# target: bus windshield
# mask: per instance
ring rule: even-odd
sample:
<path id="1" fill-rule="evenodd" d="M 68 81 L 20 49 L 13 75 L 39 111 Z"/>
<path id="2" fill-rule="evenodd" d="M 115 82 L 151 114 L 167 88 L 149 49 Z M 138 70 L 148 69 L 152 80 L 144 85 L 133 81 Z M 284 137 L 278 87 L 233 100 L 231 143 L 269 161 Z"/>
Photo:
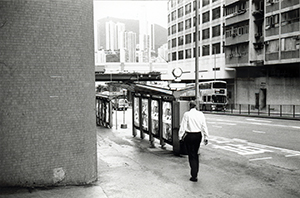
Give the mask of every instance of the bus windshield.
<path id="1" fill-rule="evenodd" d="M 218 82 L 214 82 L 213 84 L 213 88 L 226 88 L 226 83 Z"/>
<path id="2" fill-rule="evenodd" d="M 213 95 L 212 98 L 213 102 L 216 103 L 226 103 L 226 96 L 222 95 Z"/>

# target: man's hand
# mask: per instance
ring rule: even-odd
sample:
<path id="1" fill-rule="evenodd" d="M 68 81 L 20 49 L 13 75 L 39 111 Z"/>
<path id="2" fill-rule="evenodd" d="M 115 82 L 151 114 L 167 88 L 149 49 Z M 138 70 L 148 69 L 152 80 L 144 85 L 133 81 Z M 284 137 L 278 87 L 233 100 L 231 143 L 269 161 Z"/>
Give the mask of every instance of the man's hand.
<path id="1" fill-rule="evenodd" d="M 209 144 L 208 143 L 208 139 L 205 139 L 204 142 L 205 145 Z"/>

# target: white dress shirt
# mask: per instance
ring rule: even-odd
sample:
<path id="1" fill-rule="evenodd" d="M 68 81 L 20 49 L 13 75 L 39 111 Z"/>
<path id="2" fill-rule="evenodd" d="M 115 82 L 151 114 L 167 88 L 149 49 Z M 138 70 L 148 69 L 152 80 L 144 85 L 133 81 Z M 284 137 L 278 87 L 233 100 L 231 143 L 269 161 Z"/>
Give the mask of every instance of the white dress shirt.
<path id="1" fill-rule="evenodd" d="M 197 132 L 201 132 L 204 138 L 204 140 L 208 138 L 208 131 L 204 114 L 200 111 L 196 110 L 196 108 L 192 108 L 191 110 L 184 113 L 180 126 L 179 133 L 179 138 L 182 138 L 185 132 L 191 132 L 189 133 Z"/>

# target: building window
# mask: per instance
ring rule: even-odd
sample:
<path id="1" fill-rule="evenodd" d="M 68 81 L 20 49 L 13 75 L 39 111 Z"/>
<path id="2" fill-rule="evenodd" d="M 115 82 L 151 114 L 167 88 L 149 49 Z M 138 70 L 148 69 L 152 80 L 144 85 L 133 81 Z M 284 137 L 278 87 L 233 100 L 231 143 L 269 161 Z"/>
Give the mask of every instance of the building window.
<path id="1" fill-rule="evenodd" d="M 172 26 L 172 34 L 175 34 L 176 32 L 176 24 Z"/>
<path id="2" fill-rule="evenodd" d="M 267 54 L 277 52 L 279 52 L 279 40 L 275 39 L 277 40 L 268 41 L 266 47 L 266 52 Z"/>
<path id="3" fill-rule="evenodd" d="M 217 44 L 212 44 L 212 54 L 220 54 L 221 50 L 221 44 L 219 43 L 215 43 Z"/>
<path id="4" fill-rule="evenodd" d="M 210 1 L 211 0 L 202 0 L 202 7 L 207 6 L 205 5 L 209 5 Z"/>
<path id="5" fill-rule="evenodd" d="M 191 34 L 187 34 L 186 36 L 185 34 L 185 44 L 187 44 L 191 43 Z"/>
<path id="6" fill-rule="evenodd" d="M 210 29 L 208 28 L 203 30 L 202 31 L 202 40 L 209 39 L 210 37 Z"/>
<path id="7" fill-rule="evenodd" d="M 220 7 L 213 9 L 212 12 L 212 20 L 214 20 L 220 18 L 221 12 L 221 11 Z"/>
<path id="8" fill-rule="evenodd" d="M 173 11 L 171 14 L 171 19 L 172 21 L 176 20 L 176 11 Z"/>
<path id="9" fill-rule="evenodd" d="M 168 16 L 168 24 L 170 21 L 170 13 Z"/>
<path id="10" fill-rule="evenodd" d="M 172 48 L 176 47 L 176 38 L 175 38 L 173 39 L 172 40 Z"/>
<path id="11" fill-rule="evenodd" d="M 287 38 L 283 38 L 281 41 L 281 51 L 292 51 L 299 50 L 300 40 L 298 37 L 291 37 Z"/>
<path id="12" fill-rule="evenodd" d="M 178 9 L 178 18 L 182 17 L 184 12 L 183 7 L 182 7 Z"/>
<path id="13" fill-rule="evenodd" d="M 168 29 L 168 37 L 170 34 L 170 26 Z"/>
<path id="14" fill-rule="evenodd" d="M 184 44 L 184 36 L 180 36 L 179 38 L 178 36 L 178 46 L 180 46 Z"/>
<path id="15" fill-rule="evenodd" d="M 185 21 L 185 29 L 190 29 L 191 27 L 191 18 L 190 18 L 186 20 Z"/>
<path id="16" fill-rule="evenodd" d="M 184 57 L 184 51 L 179 51 L 178 54 L 178 60 L 182 60 Z"/>
<path id="17" fill-rule="evenodd" d="M 185 14 L 187 14 L 191 13 L 191 3 L 190 3 L 186 5 L 185 6 Z"/>
<path id="18" fill-rule="evenodd" d="M 266 29 L 268 29 L 274 27 L 278 27 L 279 25 L 279 14 L 275 14 L 277 15 L 271 15 L 273 16 L 266 17 Z"/>
<path id="19" fill-rule="evenodd" d="M 192 57 L 191 50 L 192 49 L 188 49 L 186 50 L 185 51 L 185 58 L 187 59 Z"/>
<path id="20" fill-rule="evenodd" d="M 289 23 L 298 22 L 299 20 L 299 9 L 294 10 L 290 11 L 289 11 L 281 14 L 281 22 L 282 26 L 287 24 Z"/>
<path id="21" fill-rule="evenodd" d="M 178 58 L 175 56 L 177 56 L 176 52 L 173 52 L 172 55 L 172 61 L 174 61 Z"/>
<path id="22" fill-rule="evenodd" d="M 210 50 L 210 46 L 208 45 L 203 45 L 202 48 L 202 56 L 206 56 L 209 55 Z"/>
<path id="23" fill-rule="evenodd" d="M 178 23 L 178 32 L 184 31 L 183 30 L 183 25 L 184 27 L 183 22 L 179 22 L 181 23 Z"/>
<path id="24" fill-rule="evenodd" d="M 219 25 L 212 27 L 212 37 L 220 36 L 221 32 L 221 26 Z"/>
<path id="25" fill-rule="evenodd" d="M 210 11 L 208 11 L 202 14 L 202 23 L 205 23 L 210 21 Z"/>

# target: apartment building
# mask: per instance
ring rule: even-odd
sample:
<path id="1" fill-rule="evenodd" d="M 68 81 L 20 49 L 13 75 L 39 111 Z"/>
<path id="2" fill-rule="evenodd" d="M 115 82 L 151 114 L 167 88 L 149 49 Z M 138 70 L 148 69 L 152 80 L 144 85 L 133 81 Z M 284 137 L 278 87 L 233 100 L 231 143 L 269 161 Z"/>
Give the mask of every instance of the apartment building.
<path id="1" fill-rule="evenodd" d="M 235 89 L 235 102 L 241 104 L 254 104 L 256 108 L 263 109 L 268 105 L 277 104 L 300 104 L 300 98 L 299 86 L 300 80 L 300 56 L 299 52 L 300 30 L 299 16 L 300 0 L 248 0 L 244 1 L 234 0 L 225 0 L 224 8 L 225 22 L 224 30 L 225 32 L 225 63 L 227 68 L 233 68 L 236 70 Z"/>
<path id="2" fill-rule="evenodd" d="M 224 0 L 169 0 L 168 5 L 168 47 L 169 51 L 168 56 L 169 64 L 169 71 L 175 68 L 181 68 L 183 72 L 181 79 L 182 82 L 194 82 L 195 78 L 196 40 L 198 48 L 199 81 L 205 81 L 217 79 L 226 80 L 229 86 L 229 100 L 234 90 L 233 82 L 235 75 L 235 69 L 233 68 L 225 67 L 225 55 L 223 46 L 225 41 L 225 37 L 223 29 L 225 22 L 223 8 Z M 196 19 L 196 6 L 198 16 Z"/>

